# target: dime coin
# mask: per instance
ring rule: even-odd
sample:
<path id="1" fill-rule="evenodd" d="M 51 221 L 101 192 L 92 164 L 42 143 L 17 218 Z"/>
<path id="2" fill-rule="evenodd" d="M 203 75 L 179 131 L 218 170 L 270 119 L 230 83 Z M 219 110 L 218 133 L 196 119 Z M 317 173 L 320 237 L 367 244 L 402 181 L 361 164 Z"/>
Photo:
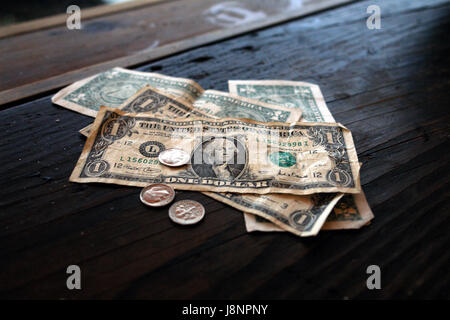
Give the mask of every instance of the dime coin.
<path id="1" fill-rule="evenodd" d="M 190 154 L 185 151 L 181 149 L 174 148 L 170 148 L 161 152 L 158 157 L 159 161 L 163 164 L 167 166 L 175 167 L 184 165 L 188 163 L 190 158 Z"/>
<path id="2" fill-rule="evenodd" d="M 203 218 L 205 214 L 205 210 L 202 204 L 196 201 L 190 200 L 182 200 L 173 204 L 169 209 L 169 217 L 176 223 L 184 225 L 189 225 L 194 224 L 198 222 Z"/>
<path id="3" fill-rule="evenodd" d="M 140 200 L 145 204 L 149 206 L 156 207 L 164 206 L 172 202 L 175 196 L 175 192 L 173 188 L 167 185 L 163 184 L 152 184 L 142 189 L 140 196 Z"/>

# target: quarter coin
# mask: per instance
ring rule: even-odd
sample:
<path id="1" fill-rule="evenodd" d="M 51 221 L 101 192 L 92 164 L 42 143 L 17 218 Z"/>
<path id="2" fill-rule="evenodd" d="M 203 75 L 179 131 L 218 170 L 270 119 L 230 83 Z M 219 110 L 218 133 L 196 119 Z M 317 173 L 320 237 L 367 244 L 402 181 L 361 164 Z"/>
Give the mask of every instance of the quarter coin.
<path id="1" fill-rule="evenodd" d="M 175 167 L 184 165 L 188 163 L 190 158 L 190 157 L 189 153 L 181 149 L 174 148 L 170 148 L 161 152 L 158 157 L 159 161 L 163 164 L 167 166 Z"/>
<path id="2" fill-rule="evenodd" d="M 172 202 L 175 196 L 175 192 L 173 188 L 168 185 L 162 184 L 152 184 L 142 189 L 140 196 L 140 200 L 145 204 L 149 206 L 155 207 L 159 207 L 164 206 Z"/>
<path id="3" fill-rule="evenodd" d="M 182 200 L 173 204 L 169 209 L 169 216 L 171 220 L 178 224 L 185 225 L 189 225 L 197 223 L 203 218 L 205 214 L 205 210 L 202 204 L 196 201 L 190 200 Z"/>

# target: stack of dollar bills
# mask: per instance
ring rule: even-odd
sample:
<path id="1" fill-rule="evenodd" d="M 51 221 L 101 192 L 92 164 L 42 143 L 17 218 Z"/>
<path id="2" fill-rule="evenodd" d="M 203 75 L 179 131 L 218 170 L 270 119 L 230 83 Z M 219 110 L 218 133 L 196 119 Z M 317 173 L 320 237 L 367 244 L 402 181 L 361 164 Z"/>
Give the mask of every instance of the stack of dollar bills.
<path id="1" fill-rule="evenodd" d="M 155 182 L 171 185 L 174 189 L 198 191 L 243 212 L 247 231 L 287 231 L 300 236 L 314 236 L 321 230 L 356 229 L 368 224 L 373 216 L 360 185 L 360 165 L 351 133 L 347 128 L 336 122 L 326 104 L 319 86 L 311 83 L 279 80 L 232 80 L 228 81 L 229 93 L 204 89 L 193 80 L 118 68 L 107 71 L 74 83 L 58 92 L 52 99 L 55 104 L 95 118 L 93 124 L 79 130 L 88 139 L 69 181 L 81 183 L 97 182 L 144 187 Z M 169 148 L 183 149 L 191 154 L 190 163 L 177 169 L 159 164 L 158 153 Z"/>

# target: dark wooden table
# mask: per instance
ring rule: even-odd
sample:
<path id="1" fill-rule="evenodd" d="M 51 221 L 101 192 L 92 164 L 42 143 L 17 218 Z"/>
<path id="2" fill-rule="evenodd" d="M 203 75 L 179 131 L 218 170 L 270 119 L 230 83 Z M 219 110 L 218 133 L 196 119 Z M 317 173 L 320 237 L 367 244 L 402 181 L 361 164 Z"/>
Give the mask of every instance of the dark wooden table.
<path id="1" fill-rule="evenodd" d="M 144 65 L 137 69 L 194 79 L 204 87 L 227 91 L 227 79 L 283 79 L 309 81 L 320 85 L 330 109 L 336 119 L 352 130 L 362 167 L 362 185 L 376 217 L 370 226 L 355 231 L 324 231 L 314 238 L 299 238 L 287 233 L 246 233 L 241 212 L 194 192 L 177 192 L 177 199 L 196 199 L 206 207 L 207 217 L 198 225 L 188 228 L 172 224 L 167 215 L 167 209 L 149 209 L 138 200 L 139 188 L 99 184 L 79 184 L 67 182 L 85 141 L 77 131 L 93 120 L 52 104 L 50 99 L 53 93 L 33 97 L 22 103 L 10 103 L 1 110 L 0 293 L 1 298 L 212 298 L 327 298 L 338 299 L 385 298 L 449 298 L 449 171 L 450 149 L 448 137 L 450 85 L 450 3 L 442 1 L 377 1 L 381 6 L 381 30 L 368 30 L 366 9 L 373 1 L 362 1 L 198 48 Z M 82 271 L 82 290 L 67 290 L 66 285 L 66 267 L 79 264 Z M 381 266 L 382 290 L 368 290 L 366 268 L 373 264 Z"/>

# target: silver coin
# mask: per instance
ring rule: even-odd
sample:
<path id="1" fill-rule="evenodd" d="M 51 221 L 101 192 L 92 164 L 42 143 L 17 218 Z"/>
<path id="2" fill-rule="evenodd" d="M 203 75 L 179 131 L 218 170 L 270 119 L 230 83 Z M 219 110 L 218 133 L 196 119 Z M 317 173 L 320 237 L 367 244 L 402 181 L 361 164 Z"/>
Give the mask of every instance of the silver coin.
<path id="1" fill-rule="evenodd" d="M 190 157 L 189 153 L 181 149 L 174 148 L 170 148 L 161 152 L 158 157 L 159 161 L 163 164 L 167 166 L 176 167 L 184 165 L 188 163 L 190 159 Z"/>
<path id="2" fill-rule="evenodd" d="M 185 225 L 189 225 L 197 223 L 202 220 L 205 214 L 205 210 L 202 204 L 196 201 L 192 200 L 182 200 L 173 204 L 169 209 L 169 216 L 171 220 L 178 224 Z"/>
<path id="3" fill-rule="evenodd" d="M 142 189 L 140 196 L 140 200 L 145 204 L 149 206 L 155 207 L 159 207 L 164 206 L 172 202 L 175 196 L 175 192 L 173 188 L 168 185 L 164 184 L 152 184 Z"/>

